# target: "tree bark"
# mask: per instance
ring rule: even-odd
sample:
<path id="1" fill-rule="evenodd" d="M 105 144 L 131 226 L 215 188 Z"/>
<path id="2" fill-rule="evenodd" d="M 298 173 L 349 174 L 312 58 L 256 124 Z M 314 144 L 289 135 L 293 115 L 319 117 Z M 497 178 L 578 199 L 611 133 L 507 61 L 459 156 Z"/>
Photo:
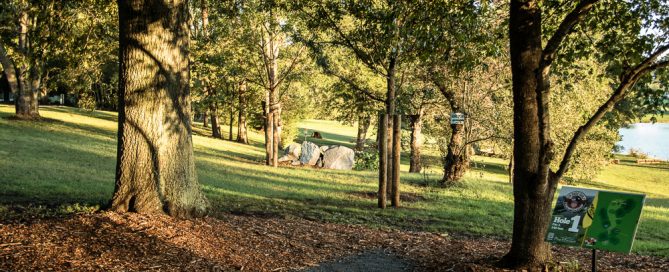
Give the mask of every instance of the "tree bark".
<path id="1" fill-rule="evenodd" d="M 421 172 L 422 168 L 421 159 L 422 135 L 422 120 L 423 110 L 421 107 L 418 114 L 408 116 L 409 118 L 411 130 L 410 150 L 410 167 L 409 172 L 413 173 L 417 173 Z"/>
<path id="2" fill-rule="evenodd" d="M 240 143 L 248 144 L 247 128 L 246 117 L 246 109 L 247 105 L 246 96 L 246 81 L 244 80 L 239 83 L 238 104 L 238 130 L 237 137 L 236 141 Z"/>
<path id="3" fill-rule="evenodd" d="M 542 138 L 539 124 L 549 120 L 540 120 L 540 103 L 537 90 L 541 83 L 540 63 L 542 54 L 541 12 L 539 3 L 535 1 L 518 1 L 512 0 L 510 10 L 510 44 L 513 90 L 514 114 L 514 152 L 513 156 L 514 164 L 513 188 L 514 200 L 514 220 L 511 250 L 502 259 L 503 264 L 512 267 L 534 267 L 546 262 L 550 257 L 550 247 L 543 239 L 548 226 L 552 201 L 556 187 L 556 182 L 550 178 L 547 172 L 541 171 L 551 161 L 546 161 L 542 154 Z"/>
<path id="4" fill-rule="evenodd" d="M 387 183 L 386 187 L 388 195 L 393 196 L 392 187 L 394 168 L 400 165 L 395 165 L 395 161 L 394 157 L 398 155 L 394 153 L 393 145 L 394 133 L 395 130 L 392 116 L 396 111 L 396 84 L 395 80 L 396 64 L 396 59 L 391 56 L 387 71 L 387 84 L 386 105 L 388 117 L 388 124 L 386 133 L 388 134 L 387 139 L 387 153 L 390 161 L 387 165 Z"/>
<path id="5" fill-rule="evenodd" d="M 393 162 L 392 185 L 392 197 L 391 204 L 394 208 L 398 208 L 400 205 L 400 193 L 399 189 L 400 179 L 400 168 L 401 140 L 401 115 L 395 114 L 393 117 Z"/>
<path id="6" fill-rule="evenodd" d="M 269 90 L 267 90 L 265 100 L 262 105 L 264 113 L 264 125 L 266 160 L 266 165 L 272 165 L 273 153 L 273 118 L 272 114 L 270 110 Z"/>
<path id="7" fill-rule="evenodd" d="M 220 125 L 218 119 L 218 111 L 216 103 L 212 103 L 209 108 L 211 122 L 212 132 L 212 136 L 213 138 L 222 139 L 221 130 Z"/>
<path id="8" fill-rule="evenodd" d="M 360 114 L 358 118 L 358 126 L 355 149 L 361 152 L 364 148 L 365 142 L 367 137 L 367 133 L 371 122 L 371 117 L 368 115 L 364 114 Z"/>
<path id="9" fill-rule="evenodd" d="M 234 116 L 234 108 L 231 106 L 229 122 L 229 135 L 228 140 L 231 141 L 233 140 L 233 134 Z"/>
<path id="10" fill-rule="evenodd" d="M 203 112 L 203 125 L 204 127 L 208 127 L 209 126 L 208 123 L 208 109 L 204 109 Z"/>
<path id="11" fill-rule="evenodd" d="M 15 67 L 18 85 L 15 102 L 16 108 L 15 107 L 17 117 L 23 119 L 32 119 L 39 118 L 38 104 L 39 76 L 30 53 L 30 48 L 28 36 L 30 23 L 28 13 L 24 10 L 22 10 L 19 15 L 19 31 L 18 48 L 27 59 L 28 61 L 20 67 Z"/>
<path id="12" fill-rule="evenodd" d="M 119 47 L 120 51 L 119 88 L 119 114 L 118 147 L 115 188 L 110 210 L 121 212 L 164 213 L 177 217 L 186 218 L 205 215 L 210 205 L 200 189 L 195 169 L 190 118 L 189 64 L 188 51 L 189 46 L 188 7 L 186 0 L 159 1 L 129 0 L 119 0 Z"/>
<path id="13" fill-rule="evenodd" d="M 9 85 L 10 92 L 13 94 L 18 94 L 19 83 L 17 79 L 17 73 L 13 61 L 9 58 L 3 44 L 0 40 L 0 64 L 2 65 L 5 76 Z"/>
<path id="14" fill-rule="evenodd" d="M 379 114 L 378 131 L 379 143 L 378 147 L 379 151 L 379 188 L 377 196 L 378 196 L 378 207 L 384 209 L 386 208 L 387 184 L 387 173 L 388 169 L 387 164 L 388 155 L 387 142 L 387 136 L 388 134 L 384 131 L 388 131 L 388 115 L 383 112 Z"/>
<path id="15" fill-rule="evenodd" d="M 444 163 L 444 175 L 442 179 L 442 184 L 447 185 L 451 185 L 461 180 L 468 168 L 469 164 L 469 157 L 466 151 L 466 147 L 464 145 L 464 125 L 460 124 L 451 124 L 451 137 L 447 149 L 447 154 Z"/>

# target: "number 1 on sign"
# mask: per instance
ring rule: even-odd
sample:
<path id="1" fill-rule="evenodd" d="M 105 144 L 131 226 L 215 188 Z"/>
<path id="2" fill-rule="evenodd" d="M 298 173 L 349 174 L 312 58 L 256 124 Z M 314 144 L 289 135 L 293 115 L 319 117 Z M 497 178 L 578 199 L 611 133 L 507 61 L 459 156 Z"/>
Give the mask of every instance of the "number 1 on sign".
<path id="1" fill-rule="evenodd" d="M 580 221 L 581 217 L 580 215 L 577 215 L 571 218 L 572 224 L 572 226 L 567 230 L 570 232 L 578 232 L 579 230 L 578 226 Z"/>

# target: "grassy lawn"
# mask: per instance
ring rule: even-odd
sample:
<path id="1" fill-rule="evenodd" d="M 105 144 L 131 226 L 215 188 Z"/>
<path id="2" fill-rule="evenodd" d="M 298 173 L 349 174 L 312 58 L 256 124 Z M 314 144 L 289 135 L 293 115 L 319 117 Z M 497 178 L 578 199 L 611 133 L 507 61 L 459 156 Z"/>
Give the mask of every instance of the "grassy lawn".
<path id="1" fill-rule="evenodd" d="M 505 173 L 506 161 L 499 159 L 475 157 L 474 169 L 466 174 L 462 185 L 447 189 L 424 186 L 425 182 L 434 184 L 440 177 L 440 166 L 429 165 L 426 175 L 407 173 L 408 165 L 402 165 L 402 192 L 410 196 L 400 209 L 376 210 L 376 199 L 369 194 L 377 189 L 376 171 L 344 171 L 289 167 L 273 168 L 260 164 L 263 158 L 262 135 L 250 132 L 251 145 L 246 145 L 210 138 L 206 129 L 196 124 L 194 139 L 198 175 L 204 189 L 219 215 L 227 213 L 306 218 L 322 221 L 404 229 L 498 237 L 508 239 L 511 233 L 512 206 L 512 188 Z M 24 204 L 37 203 L 55 206 L 68 203 L 80 203 L 104 206 L 112 196 L 116 153 L 116 113 L 102 111 L 90 112 L 64 107 L 42 107 L 41 114 L 51 120 L 38 123 L 5 119 L 15 110 L 12 106 L 2 105 L 0 109 L 0 204 Z M 669 166 L 639 166 L 623 160 L 622 164 L 609 166 L 597 180 L 581 185 L 606 189 L 643 192 L 649 195 L 633 251 L 669 256 Z M 329 121 L 307 120 L 302 123 L 301 131 L 319 131 L 324 137 L 316 143 L 353 146 L 354 128 Z M 223 135 L 227 135 L 227 126 L 223 126 Z"/>
<path id="2" fill-rule="evenodd" d="M 661 123 L 669 123 L 669 112 L 666 112 L 662 115 L 647 115 L 642 118 L 641 118 L 640 122 L 645 123 L 649 123 L 651 122 L 651 118 L 654 117 L 656 118 L 656 122 Z"/>

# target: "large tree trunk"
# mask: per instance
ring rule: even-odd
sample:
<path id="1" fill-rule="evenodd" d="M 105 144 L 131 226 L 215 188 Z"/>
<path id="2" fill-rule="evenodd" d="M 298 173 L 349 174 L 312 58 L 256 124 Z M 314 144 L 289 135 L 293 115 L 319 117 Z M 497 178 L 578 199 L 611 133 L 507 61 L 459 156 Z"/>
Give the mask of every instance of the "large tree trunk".
<path id="1" fill-rule="evenodd" d="M 247 105 L 246 96 L 246 82 L 242 80 L 239 84 L 239 92 L 238 97 L 239 101 L 238 108 L 238 125 L 237 142 L 248 144 L 247 128 L 246 117 L 246 109 Z"/>
<path id="2" fill-rule="evenodd" d="M 367 136 L 367 133 L 371 123 L 371 117 L 368 115 L 364 114 L 360 114 L 358 120 L 358 126 L 355 149 L 359 151 L 363 150 Z"/>
<path id="3" fill-rule="evenodd" d="M 410 167 L 409 172 L 413 173 L 417 173 L 421 172 L 422 168 L 421 159 L 422 135 L 422 121 L 423 109 L 421 108 L 418 114 L 408 116 L 409 118 L 411 130 L 410 151 Z"/>
<path id="4" fill-rule="evenodd" d="M 514 212 L 513 234 L 511 249 L 503 259 L 501 263 L 513 267 L 523 267 L 540 265 L 550 259 L 550 247 L 543 239 L 548 227 L 551 209 L 551 205 L 556 187 L 556 183 L 550 179 L 548 172 L 541 171 L 550 162 L 542 158 L 542 148 L 539 123 L 548 120 L 540 120 L 539 103 L 537 91 L 542 79 L 539 71 L 542 51 L 541 16 L 540 4 L 535 1 L 511 1 L 510 14 L 510 44 L 513 91 L 514 113 L 514 174 L 513 178 Z"/>
<path id="5" fill-rule="evenodd" d="M 39 118 L 38 105 L 39 75 L 36 67 L 34 67 L 34 62 L 30 58 L 28 34 L 30 24 L 28 15 L 26 11 L 22 10 L 19 16 L 19 33 L 18 48 L 29 60 L 20 67 L 15 67 L 16 71 L 18 86 L 15 103 L 16 107 L 16 116 L 23 119 L 30 119 Z M 33 64 L 33 68 L 29 66 Z"/>
<path id="6" fill-rule="evenodd" d="M 2 65 L 5 76 L 9 85 L 9 91 L 13 94 L 18 94 L 19 83 L 17 77 L 17 73 L 13 62 L 8 56 L 3 44 L 0 39 L 0 65 Z M 10 101 L 7 99 L 5 99 L 5 102 Z"/>
<path id="7" fill-rule="evenodd" d="M 118 146 L 115 188 L 110 209 L 120 212 L 163 213 L 184 218 L 205 215 L 209 205 L 197 180 L 192 144 L 192 135 L 190 119 L 189 67 L 188 50 L 189 46 L 188 7 L 186 0 L 158 0 L 154 1 L 136 0 L 118 0 L 120 28 L 119 113 Z"/>
<path id="8" fill-rule="evenodd" d="M 460 124 L 451 124 L 451 137 L 447 149 L 447 154 L 444 163 L 444 175 L 442 179 L 442 184 L 451 185 L 459 181 L 463 177 L 469 166 L 469 158 L 464 145 L 464 125 Z"/>

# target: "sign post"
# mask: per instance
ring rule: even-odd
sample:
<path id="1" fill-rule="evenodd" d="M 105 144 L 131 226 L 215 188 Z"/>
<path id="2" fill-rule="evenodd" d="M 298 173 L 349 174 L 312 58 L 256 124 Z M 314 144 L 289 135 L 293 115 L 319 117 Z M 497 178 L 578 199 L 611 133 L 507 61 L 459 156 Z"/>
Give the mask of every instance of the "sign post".
<path id="1" fill-rule="evenodd" d="M 596 270 L 596 249 L 603 250 L 628 253 L 631 251 L 641 212 L 645 199 L 645 195 L 620 192 L 606 191 L 568 186 L 563 186 L 559 193 L 545 240 L 551 243 L 568 246 L 587 248 L 592 249 L 592 270 Z"/>

